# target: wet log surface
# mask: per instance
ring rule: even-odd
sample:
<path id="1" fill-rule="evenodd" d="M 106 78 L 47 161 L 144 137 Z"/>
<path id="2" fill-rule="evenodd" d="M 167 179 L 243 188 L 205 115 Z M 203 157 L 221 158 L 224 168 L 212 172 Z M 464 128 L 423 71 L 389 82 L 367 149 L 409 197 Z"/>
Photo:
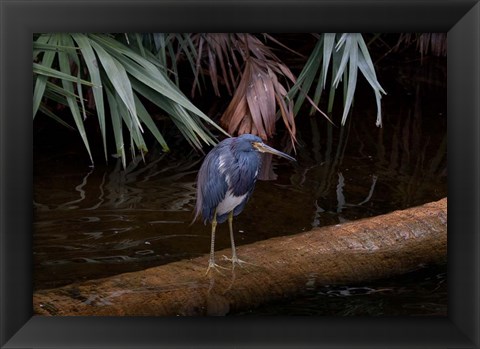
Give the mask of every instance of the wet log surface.
<path id="1" fill-rule="evenodd" d="M 236 267 L 232 272 L 230 262 L 221 260 L 222 255 L 231 256 L 230 249 L 218 251 L 216 256 L 218 263 L 229 268 L 220 273 L 214 271 L 205 277 L 208 256 L 173 263 L 143 270 L 36 292 L 33 297 L 34 313 L 41 315 L 95 315 L 162 316 L 193 315 L 224 315 L 230 312 L 249 309 L 269 301 L 292 297 L 306 288 L 306 284 L 327 285 L 361 282 L 401 274 L 412 270 L 423 264 L 444 263 L 447 257 L 447 198 L 435 202 L 379 216 L 327 227 L 317 228 L 310 231 L 290 236 L 274 238 L 236 248 L 240 259 L 253 263 Z"/>

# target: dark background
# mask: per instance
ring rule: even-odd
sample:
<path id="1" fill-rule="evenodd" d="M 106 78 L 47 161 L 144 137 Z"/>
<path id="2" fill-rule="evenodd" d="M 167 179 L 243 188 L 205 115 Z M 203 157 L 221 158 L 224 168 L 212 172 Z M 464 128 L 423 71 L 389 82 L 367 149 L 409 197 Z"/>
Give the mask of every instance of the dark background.
<path id="1" fill-rule="evenodd" d="M 133 1 L 117 3 L 112 1 L 56 2 L 33 1 L 29 2 L 3 1 L 1 5 L 1 113 L 1 242 L 1 345 L 5 347 L 117 347 L 190 346 L 211 348 L 216 346 L 329 347 L 335 346 L 364 347 L 478 347 L 479 309 L 478 227 L 479 197 L 478 144 L 479 6 L 476 1 L 433 1 L 419 2 L 398 1 L 342 2 L 298 1 L 276 3 L 272 1 L 243 3 L 235 2 L 175 2 Z M 31 294 L 32 153 L 31 91 L 32 87 L 31 56 L 31 33 L 55 31 L 128 31 L 211 32 L 218 31 L 279 32 L 309 31 L 324 32 L 348 31 L 361 32 L 449 32 L 448 68 L 449 72 L 448 126 L 449 190 L 449 230 L 456 234 L 449 234 L 449 318 L 444 320 L 431 319 L 293 318 L 224 319 L 112 318 L 32 318 Z"/>

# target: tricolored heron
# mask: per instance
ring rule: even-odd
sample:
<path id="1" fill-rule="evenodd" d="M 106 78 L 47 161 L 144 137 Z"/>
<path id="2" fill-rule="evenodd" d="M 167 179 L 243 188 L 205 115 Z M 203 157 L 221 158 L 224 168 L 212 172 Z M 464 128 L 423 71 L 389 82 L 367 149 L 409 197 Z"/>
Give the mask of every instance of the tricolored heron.
<path id="1" fill-rule="evenodd" d="M 292 161 L 296 161 L 293 157 L 268 146 L 259 137 L 249 134 L 245 134 L 238 137 L 228 138 L 217 144 L 207 155 L 199 171 L 197 181 L 197 196 L 194 221 L 201 214 L 205 224 L 208 220 L 211 224 L 211 246 L 209 262 L 206 274 L 213 268 L 220 267 L 215 263 L 214 251 L 215 234 L 217 223 L 223 223 L 228 219 L 232 252 L 232 269 L 236 264 L 245 263 L 236 256 L 232 224 L 233 217 L 241 213 L 253 191 L 261 163 L 261 153 L 271 153 L 288 159 Z"/>

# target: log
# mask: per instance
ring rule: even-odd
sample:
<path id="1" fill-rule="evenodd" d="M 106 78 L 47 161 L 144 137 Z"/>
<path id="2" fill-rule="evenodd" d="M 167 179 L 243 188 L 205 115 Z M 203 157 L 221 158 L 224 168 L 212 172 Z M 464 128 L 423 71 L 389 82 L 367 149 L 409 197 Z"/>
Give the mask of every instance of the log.
<path id="1" fill-rule="evenodd" d="M 33 297 L 34 313 L 41 315 L 163 316 L 218 315 L 253 308 L 266 302 L 288 298 L 305 289 L 306 285 L 325 285 L 354 283 L 401 274 L 415 269 L 424 264 L 445 263 L 447 256 L 447 197 L 436 202 L 383 215 L 337 225 L 318 228 L 296 235 L 274 238 L 238 247 L 237 252 L 241 259 L 252 263 L 231 270 L 230 262 L 221 260 L 222 255 L 231 256 L 230 248 L 216 252 L 217 261 L 228 268 L 220 273 L 212 272 L 205 276 L 209 256 L 185 260 L 143 270 L 36 292 Z"/>

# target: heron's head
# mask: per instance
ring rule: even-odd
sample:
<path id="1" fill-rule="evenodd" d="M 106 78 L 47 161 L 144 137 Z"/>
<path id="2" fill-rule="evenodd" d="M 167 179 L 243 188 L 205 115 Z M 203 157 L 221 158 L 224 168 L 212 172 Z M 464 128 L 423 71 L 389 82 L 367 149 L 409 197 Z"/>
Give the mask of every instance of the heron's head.
<path id="1" fill-rule="evenodd" d="M 275 149 L 265 144 L 260 137 L 250 134 L 244 134 L 238 137 L 237 136 L 240 147 L 244 149 L 244 151 L 257 151 L 261 153 L 270 153 L 278 156 L 283 157 L 291 161 L 295 161 L 297 160 L 289 155 Z"/>

